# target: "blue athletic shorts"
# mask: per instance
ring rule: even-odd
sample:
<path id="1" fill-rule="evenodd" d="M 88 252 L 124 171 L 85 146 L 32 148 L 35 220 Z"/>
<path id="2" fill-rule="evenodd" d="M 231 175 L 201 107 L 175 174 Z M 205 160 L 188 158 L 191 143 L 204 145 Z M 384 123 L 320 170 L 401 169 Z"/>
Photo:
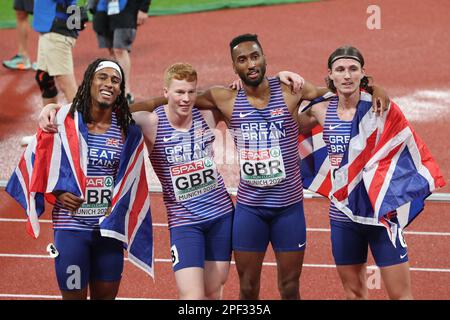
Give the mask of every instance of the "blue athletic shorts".
<path id="1" fill-rule="evenodd" d="M 55 266 L 57 279 L 60 289 L 65 291 L 85 289 L 90 281 L 119 281 L 121 278 L 124 262 L 123 246 L 122 242 L 115 239 L 101 236 L 99 231 L 54 230 L 55 245 L 58 255 L 55 259 Z"/>
<path id="2" fill-rule="evenodd" d="M 231 261 L 231 237 L 233 218 L 233 214 L 228 214 L 214 220 L 192 225 L 175 227 L 170 229 L 171 253 L 173 270 L 177 271 L 184 268 L 195 267 L 204 268 L 204 261 Z"/>
<path id="3" fill-rule="evenodd" d="M 332 250 L 336 265 L 349 265 L 367 263 L 368 246 L 370 246 L 371 251 L 377 266 L 381 267 L 385 267 L 402 263 L 407 262 L 408 260 L 406 243 L 401 232 L 398 233 L 396 240 L 396 248 L 389 238 L 386 228 L 382 226 L 365 225 L 351 221 L 342 221 L 330 220 L 331 230 L 331 234 Z"/>
<path id="4" fill-rule="evenodd" d="M 275 252 L 302 251 L 306 248 L 306 228 L 303 207 L 303 200 L 289 206 L 276 208 L 268 207 L 255 207 L 242 204 L 238 202 L 236 205 L 233 229 L 233 250 L 241 251 L 260 252 L 265 252 L 270 241 Z"/>

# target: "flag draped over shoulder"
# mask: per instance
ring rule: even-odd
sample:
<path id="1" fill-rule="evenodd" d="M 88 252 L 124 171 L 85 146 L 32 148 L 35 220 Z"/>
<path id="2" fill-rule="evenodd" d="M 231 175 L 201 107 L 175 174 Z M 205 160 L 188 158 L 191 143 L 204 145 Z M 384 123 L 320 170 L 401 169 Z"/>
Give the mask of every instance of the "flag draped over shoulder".
<path id="1" fill-rule="evenodd" d="M 352 123 L 350 142 L 339 167 L 332 173 L 325 143 L 322 138 L 322 129 L 319 125 L 308 135 L 300 135 L 299 140 L 299 149 L 304 187 L 330 198 L 337 207 L 354 221 L 359 223 L 386 226 L 390 232 L 391 240 L 396 238 L 397 228 L 389 219 L 392 211 L 397 210 L 398 227 L 405 228 L 423 209 L 425 200 L 435 188 L 443 187 L 445 183 L 439 168 L 428 149 L 409 124 L 397 105 L 393 102 L 381 118 L 371 111 L 372 105 L 371 95 L 361 91 L 361 99 Z"/>
<path id="2" fill-rule="evenodd" d="M 74 118 L 69 116 L 70 104 L 61 108 L 55 117 L 59 132 L 57 134 L 45 133 L 40 129 L 32 142 L 27 147 L 7 184 L 6 190 L 25 210 L 28 218 L 27 227 L 27 232 L 36 239 L 39 235 L 40 230 L 38 218 L 44 211 L 44 198 L 54 205 L 56 199 L 51 192 L 58 190 L 70 192 L 79 197 L 85 195 L 88 154 L 87 137 L 88 131 L 80 113 L 75 111 Z M 129 125 L 121 156 L 118 171 L 112 198 L 112 206 L 110 214 L 102 218 L 100 224 L 100 229 L 102 236 L 112 237 L 123 242 L 128 252 L 128 259 L 153 277 L 154 273 L 153 264 L 154 260 L 152 226 L 150 203 L 144 165 L 144 142 L 141 130 L 133 125 Z"/>

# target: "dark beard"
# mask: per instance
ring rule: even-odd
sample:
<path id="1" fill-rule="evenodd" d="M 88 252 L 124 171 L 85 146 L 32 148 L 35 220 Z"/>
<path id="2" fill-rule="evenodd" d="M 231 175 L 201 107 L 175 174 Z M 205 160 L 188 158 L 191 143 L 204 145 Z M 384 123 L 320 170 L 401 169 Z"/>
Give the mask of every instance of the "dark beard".
<path id="1" fill-rule="evenodd" d="M 246 74 L 244 75 L 240 75 L 240 77 L 244 84 L 248 86 L 254 87 L 258 87 L 263 81 L 265 76 L 266 71 L 266 67 L 264 64 L 260 69 L 260 74 L 259 72 L 260 77 L 254 80 L 249 80 L 251 79 L 247 78 Z"/>
<path id="2" fill-rule="evenodd" d="M 98 104 L 100 108 L 105 110 L 106 109 L 107 109 L 111 107 L 112 106 L 107 103 L 101 102 L 103 103 L 98 103 Z"/>
<path id="3" fill-rule="evenodd" d="M 253 87 L 258 87 L 262 82 L 264 78 L 264 76 L 261 76 L 261 77 L 255 80 L 251 80 L 247 78 L 241 79 L 245 85 Z"/>

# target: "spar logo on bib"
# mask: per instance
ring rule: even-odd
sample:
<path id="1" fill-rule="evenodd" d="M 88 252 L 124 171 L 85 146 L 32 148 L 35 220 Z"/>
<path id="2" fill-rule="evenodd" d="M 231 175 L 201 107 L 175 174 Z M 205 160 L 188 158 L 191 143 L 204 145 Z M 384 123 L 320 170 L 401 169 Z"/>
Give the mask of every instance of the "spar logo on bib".
<path id="1" fill-rule="evenodd" d="M 263 187 L 276 185 L 285 179 L 286 177 L 283 159 L 281 149 L 278 147 L 273 147 L 268 149 L 252 150 L 244 149 L 240 150 L 240 156 L 241 178 L 248 184 L 255 186 Z"/>
<path id="2" fill-rule="evenodd" d="M 101 176 L 97 177 L 86 177 L 86 192 L 84 197 L 85 201 L 77 211 L 72 215 L 80 217 L 101 216 L 106 214 L 109 207 L 111 203 L 112 193 L 114 185 L 114 180 L 112 176 Z"/>
<path id="3" fill-rule="evenodd" d="M 330 154 L 329 157 L 331 166 L 334 167 L 338 168 L 339 167 L 341 163 L 343 158 L 343 154 Z"/>
<path id="4" fill-rule="evenodd" d="M 174 192 L 177 202 L 186 201 L 204 194 L 218 187 L 217 176 L 217 170 L 214 161 L 209 158 L 204 158 L 194 161 L 170 167 L 170 173 Z"/>

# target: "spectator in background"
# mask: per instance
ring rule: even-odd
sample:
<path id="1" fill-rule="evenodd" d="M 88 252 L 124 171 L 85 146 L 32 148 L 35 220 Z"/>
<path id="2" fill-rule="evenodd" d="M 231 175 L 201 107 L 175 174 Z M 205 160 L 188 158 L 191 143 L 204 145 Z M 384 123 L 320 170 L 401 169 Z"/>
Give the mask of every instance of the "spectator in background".
<path id="1" fill-rule="evenodd" d="M 28 21 L 28 14 L 33 15 L 33 10 L 34 0 L 14 0 L 14 4 L 13 7 L 16 12 L 16 29 L 17 33 L 18 53 L 13 57 L 9 60 L 3 61 L 3 66 L 9 69 L 16 70 L 28 70 L 32 68 L 36 70 L 36 63 L 31 63 L 28 51 L 28 33 L 30 29 Z"/>
<path id="2" fill-rule="evenodd" d="M 94 16 L 93 23 L 94 29 L 97 35 L 98 43 L 100 48 L 107 48 L 111 56 L 118 61 L 124 71 L 124 76 L 126 80 L 126 96 L 129 104 L 134 102 L 134 97 L 130 90 L 131 82 L 130 78 L 131 72 L 131 60 L 130 53 L 132 44 L 135 39 L 137 26 L 142 25 L 146 20 L 151 0 L 137 0 L 133 1 L 123 0 L 100 0 L 94 1 Z"/>
<path id="3" fill-rule="evenodd" d="M 58 88 L 62 91 L 68 104 L 71 103 L 77 91 L 77 86 L 74 74 L 74 70 L 72 50 L 75 45 L 78 34 L 78 30 L 74 28 L 70 30 L 67 23 L 69 16 L 67 13 L 67 8 L 72 5 L 76 5 L 76 0 L 34 0 L 34 15 L 33 26 L 34 30 L 40 33 L 38 45 L 37 65 L 36 80 L 42 93 L 43 105 L 57 102 Z M 25 136 L 21 141 L 21 145 L 28 145 L 32 139 L 32 136 Z"/>

